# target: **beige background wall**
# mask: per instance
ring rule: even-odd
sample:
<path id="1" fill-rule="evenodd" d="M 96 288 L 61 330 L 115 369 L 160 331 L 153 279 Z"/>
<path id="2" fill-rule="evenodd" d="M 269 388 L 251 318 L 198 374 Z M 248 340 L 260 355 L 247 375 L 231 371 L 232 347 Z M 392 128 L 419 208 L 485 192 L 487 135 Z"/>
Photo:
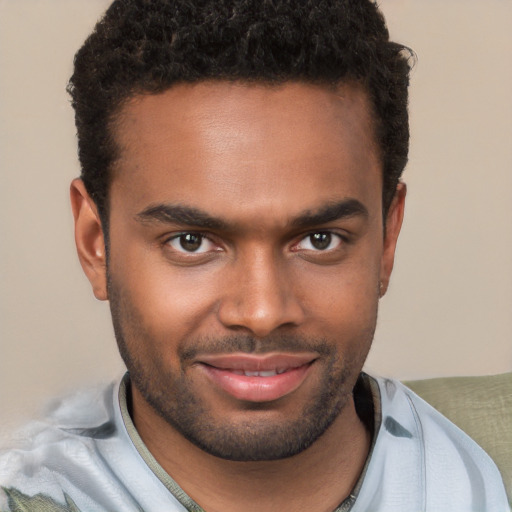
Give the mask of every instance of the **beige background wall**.
<path id="1" fill-rule="evenodd" d="M 419 378 L 427 376 L 498 373 L 512 370 L 512 31 L 512 0 L 381 0 L 393 38 L 413 46 L 420 60 L 413 74 L 411 94 L 412 146 L 405 178 L 409 186 L 408 206 L 391 289 L 383 301 L 376 339 L 368 363 L 369 371 L 401 378 Z M 123 371 L 116 351 L 107 305 L 95 301 L 75 256 L 70 209 L 68 205 L 68 182 L 79 173 L 76 157 L 72 112 L 64 89 L 71 72 L 72 57 L 108 2 L 104 0 L 0 0 L 0 425 L 34 413 L 40 403 L 48 397 L 92 381 L 109 379 Z"/>

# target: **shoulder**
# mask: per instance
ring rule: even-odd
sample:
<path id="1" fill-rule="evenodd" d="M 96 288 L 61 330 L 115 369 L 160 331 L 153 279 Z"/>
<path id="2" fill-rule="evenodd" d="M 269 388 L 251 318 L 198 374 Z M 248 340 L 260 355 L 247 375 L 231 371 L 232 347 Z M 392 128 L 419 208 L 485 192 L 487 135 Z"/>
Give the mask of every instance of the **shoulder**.
<path id="1" fill-rule="evenodd" d="M 72 501 L 64 490 L 75 488 L 75 483 L 88 468 L 94 473 L 99 457 L 97 441 L 101 439 L 106 440 L 115 433 L 116 428 L 114 420 L 112 395 L 116 384 L 112 384 L 80 391 L 71 396 L 54 401 L 45 417 L 27 424 L 3 441 L 0 450 L 0 489 L 0 511 L 9 506 L 15 510 L 30 510 L 45 506 L 44 510 L 75 510 L 70 508 Z"/>
<path id="2" fill-rule="evenodd" d="M 127 376 L 122 380 L 109 385 L 81 391 L 68 398 L 58 401 L 44 419 L 30 423 L 21 430 L 16 437 L 18 441 L 10 443 L 7 448 L 0 449 L 0 511 L 43 510 L 47 512 L 97 512 L 114 511 L 139 512 L 143 510 L 153 510 L 184 511 L 184 508 L 146 463 L 135 446 L 127 429 L 123 412 L 127 406 L 126 397 Z"/>
<path id="3" fill-rule="evenodd" d="M 437 503 L 441 510 L 448 503 L 454 502 L 452 510 L 458 510 L 456 500 L 470 510 L 508 510 L 505 493 L 501 476 L 495 464 L 482 448 L 460 429 L 404 385 L 393 379 L 376 379 L 380 392 L 382 419 L 377 441 L 381 452 L 398 465 L 401 473 L 405 470 L 416 479 L 417 488 L 424 496 L 426 502 L 432 504 Z"/>

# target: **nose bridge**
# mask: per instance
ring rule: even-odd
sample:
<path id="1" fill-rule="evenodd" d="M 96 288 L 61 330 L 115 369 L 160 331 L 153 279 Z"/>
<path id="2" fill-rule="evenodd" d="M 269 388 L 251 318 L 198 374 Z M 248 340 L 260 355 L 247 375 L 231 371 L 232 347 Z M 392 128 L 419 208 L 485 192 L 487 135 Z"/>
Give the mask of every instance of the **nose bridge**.
<path id="1" fill-rule="evenodd" d="M 233 263 L 235 267 L 232 273 L 233 277 L 227 285 L 222 303 L 219 309 L 220 320 L 226 327 L 247 329 L 255 336 L 261 337 L 284 325 L 298 325 L 302 320 L 302 311 L 298 298 L 294 293 L 294 287 L 287 272 L 285 263 L 275 252 L 267 248 L 253 249 L 240 253 Z"/>

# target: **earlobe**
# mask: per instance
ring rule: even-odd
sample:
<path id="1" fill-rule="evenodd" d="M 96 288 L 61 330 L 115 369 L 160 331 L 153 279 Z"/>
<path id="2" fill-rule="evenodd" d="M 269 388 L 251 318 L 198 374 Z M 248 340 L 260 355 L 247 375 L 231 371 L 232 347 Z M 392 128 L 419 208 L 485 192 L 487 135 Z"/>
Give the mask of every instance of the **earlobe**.
<path id="1" fill-rule="evenodd" d="M 379 294 L 381 298 L 386 292 L 388 287 L 391 274 L 393 268 L 395 252 L 398 238 L 402 224 L 404 214 L 405 200 L 407 189 L 405 183 L 400 182 L 397 187 L 393 200 L 387 213 L 386 222 L 386 230 L 385 234 L 382 258 L 381 262 L 380 285 Z"/>
<path id="2" fill-rule="evenodd" d="M 99 300 L 108 300 L 107 287 L 106 262 L 105 240 L 100 218 L 96 206 L 88 194 L 81 179 L 76 179 L 72 181 L 70 188 L 70 196 L 75 228 L 75 241 L 80 262 L 83 269 L 92 286 L 95 297 Z"/>

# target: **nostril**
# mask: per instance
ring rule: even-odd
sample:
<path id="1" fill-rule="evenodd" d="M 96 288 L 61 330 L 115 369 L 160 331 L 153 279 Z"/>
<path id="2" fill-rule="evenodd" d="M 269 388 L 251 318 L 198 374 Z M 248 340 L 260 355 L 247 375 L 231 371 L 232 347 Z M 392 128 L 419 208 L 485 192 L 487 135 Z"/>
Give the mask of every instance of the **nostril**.
<path id="1" fill-rule="evenodd" d="M 264 304 L 251 302 L 250 300 L 240 301 L 234 301 L 224 300 L 219 309 L 219 320 L 227 328 L 239 330 L 246 330 L 258 337 L 264 337 L 279 328 L 296 326 L 301 324 L 303 319 L 302 311 L 298 304 L 287 298 L 274 297 L 273 301 L 268 301 Z"/>

